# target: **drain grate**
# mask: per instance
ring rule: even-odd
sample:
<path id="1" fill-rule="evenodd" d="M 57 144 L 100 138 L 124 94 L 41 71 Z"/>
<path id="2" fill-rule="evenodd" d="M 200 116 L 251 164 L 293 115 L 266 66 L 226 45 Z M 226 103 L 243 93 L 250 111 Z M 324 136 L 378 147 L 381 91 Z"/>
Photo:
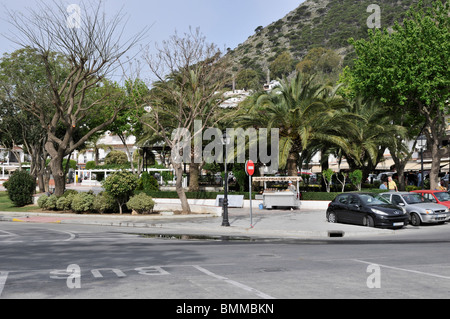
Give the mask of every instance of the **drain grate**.
<path id="1" fill-rule="evenodd" d="M 287 270 L 283 268 L 264 268 L 259 270 L 261 272 L 269 273 L 280 272 L 284 272 Z"/>
<path id="2" fill-rule="evenodd" d="M 328 231 L 328 237 L 333 238 L 344 237 L 345 232 L 341 231 Z"/>

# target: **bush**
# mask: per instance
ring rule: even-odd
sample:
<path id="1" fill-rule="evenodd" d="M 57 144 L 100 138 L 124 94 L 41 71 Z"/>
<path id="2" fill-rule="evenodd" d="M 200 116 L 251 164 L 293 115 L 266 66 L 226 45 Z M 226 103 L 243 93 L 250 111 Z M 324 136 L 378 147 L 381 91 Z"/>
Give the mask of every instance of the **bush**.
<path id="1" fill-rule="evenodd" d="M 127 155 L 123 152 L 119 151 L 110 151 L 105 158 L 105 163 L 106 165 L 113 164 L 125 164 L 129 162 L 128 159 Z"/>
<path id="2" fill-rule="evenodd" d="M 7 184 L 7 190 L 9 198 L 13 202 L 15 206 L 21 207 L 33 203 L 33 199 L 32 197 L 35 192 L 36 188 L 36 183 L 35 178 L 25 171 L 19 170 L 12 174 Z"/>
<path id="3" fill-rule="evenodd" d="M 93 203 L 92 209 L 97 212 L 101 214 L 111 212 L 109 213 L 114 213 L 118 211 L 118 207 L 117 204 L 114 199 L 111 195 L 105 192 L 102 192 L 95 196 Z"/>
<path id="4" fill-rule="evenodd" d="M 45 209 L 45 206 L 47 201 L 49 197 L 48 196 L 44 194 L 45 195 L 40 196 L 37 202 L 37 203 L 39 207 L 40 208 Z"/>
<path id="5" fill-rule="evenodd" d="M 88 161 L 87 163 L 86 161 L 85 169 L 88 170 L 95 169 L 96 167 L 95 161 Z"/>
<path id="6" fill-rule="evenodd" d="M 92 210 L 95 195 L 83 192 L 81 192 L 75 195 L 74 196 L 71 205 L 72 210 L 73 210 L 78 213 L 81 213 L 86 212 Z"/>
<path id="7" fill-rule="evenodd" d="M 47 210 L 55 210 L 57 209 L 57 205 L 58 197 L 55 195 L 51 195 L 47 200 L 44 205 L 43 208 Z"/>
<path id="8" fill-rule="evenodd" d="M 59 210 L 67 211 L 71 209 L 72 205 L 73 197 L 74 199 L 75 194 L 70 194 L 66 196 L 62 196 L 59 198 L 58 199 L 56 203 L 56 209 Z"/>
<path id="9" fill-rule="evenodd" d="M 146 191 L 156 191 L 159 189 L 158 182 L 155 177 L 151 175 L 147 172 L 143 172 L 138 182 L 139 187 L 138 188 L 143 190 Z"/>
<path id="10" fill-rule="evenodd" d="M 128 210 L 129 209 L 133 210 L 141 214 L 148 213 L 152 213 L 155 203 L 152 197 L 147 195 L 144 193 L 140 193 L 140 194 L 133 196 L 127 203 Z"/>
<path id="11" fill-rule="evenodd" d="M 73 196 L 72 197 L 77 194 L 78 194 L 78 191 L 70 189 L 66 189 L 63 195 L 61 196 L 63 197 Z"/>

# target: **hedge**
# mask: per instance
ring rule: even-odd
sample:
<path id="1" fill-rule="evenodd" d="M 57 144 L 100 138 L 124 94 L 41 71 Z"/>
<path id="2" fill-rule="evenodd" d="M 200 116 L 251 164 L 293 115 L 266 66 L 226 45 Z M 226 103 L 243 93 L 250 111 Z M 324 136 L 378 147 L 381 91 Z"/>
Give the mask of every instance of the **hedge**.
<path id="1" fill-rule="evenodd" d="M 330 201 L 334 199 L 338 194 L 341 194 L 341 192 L 301 192 L 302 196 L 302 200 L 319 200 Z M 223 195 L 223 192 L 186 192 L 187 199 L 216 199 L 217 195 Z M 135 194 L 138 194 L 142 192 L 154 198 L 178 198 L 178 194 L 174 191 L 136 191 Z M 249 192 L 229 192 L 228 195 L 244 195 L 244 199 L 249 200 Z M 364 189 L 363 192 L 373 192 L 377 193 L 386 192 L 386 190 L 374 189 Z M 255 199 L 255 196 L 259 194 L 252 192 L 252 199 Z"/>
<path id="2" fill-rule="evenodd" d="M 179 198 L 176 191 L 153 191 L 137 190 L 134 194 L 144 193 L 154 198 Z M 223 192 L 185 192 L 188 199 L 216 199 L 217 195 L 223 195 Z M 249 192 L 229 192 L 228 194 L 229 196 L 236 195 L 244 195 L 244 199 L 249 199 Z M 252 192 L 252 198 L 255 199 L 256 193 Z"/>

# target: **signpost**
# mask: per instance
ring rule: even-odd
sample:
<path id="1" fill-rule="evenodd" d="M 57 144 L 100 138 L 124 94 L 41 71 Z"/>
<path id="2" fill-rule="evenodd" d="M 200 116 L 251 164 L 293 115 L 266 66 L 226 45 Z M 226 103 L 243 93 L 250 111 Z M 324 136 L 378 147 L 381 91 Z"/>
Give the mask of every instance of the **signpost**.
<path id="1" fill-rule="evenodd" d="M 254 175 L 255 171 L 255 166 L 253 161 L 250 160 L 246 162 L 245 166 L 245 170 L 247 174 L 249 177 L 249 187 L 250 211 L 250 219 L 251 223 L 250 227 L 253 228 L 252 215 L 252 176 Z"/>

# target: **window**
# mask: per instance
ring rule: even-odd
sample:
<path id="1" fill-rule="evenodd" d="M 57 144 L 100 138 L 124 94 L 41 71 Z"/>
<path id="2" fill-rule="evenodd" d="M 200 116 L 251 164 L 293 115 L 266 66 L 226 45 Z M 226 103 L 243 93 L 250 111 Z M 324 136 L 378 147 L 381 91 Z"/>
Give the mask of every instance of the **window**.
<path id="1" fill-rule="evenodd" d="M 392 204 L 397 205 L 404 204 L 400 196 L 398 195 L 393 195 L 392 198 Z"/>
<path id="2" fill-rule="evenodd" d="M 340 195 L 337 200 L 339 203 L 343 204 L 347 204 L 349 201 L 349 197 L 351 197 L 347 194 L 342 194 L 344 195 Z"/>
<path id="3" fill-rule="evenodd" d="M 351 195 L 349 204 L 356 205 L 360 205 L 360 201 L 357 197 L 353 196 L 352 197 Z"/>
<path id="4" fill-rule="evenodd" d="M 439 192 L 435 193 L 435 195 L 438 199 L 440 201 L 450 201 L 450 196 L 448 192 Z"/>
<path id="5" fill-rule="evenodd" d="M 424 193 L 424 197 L 429 200 L 435 203 L 437 202 L 433 195 L 428 193 Z"/>

